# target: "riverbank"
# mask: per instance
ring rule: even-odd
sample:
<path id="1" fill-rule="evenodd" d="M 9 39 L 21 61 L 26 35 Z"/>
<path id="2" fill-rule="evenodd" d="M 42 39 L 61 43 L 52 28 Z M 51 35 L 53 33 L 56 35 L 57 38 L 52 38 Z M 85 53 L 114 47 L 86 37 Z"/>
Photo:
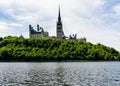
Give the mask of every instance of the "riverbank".
<path id="1" fill-rule="evenodd" d="M 91 60 L 93 61 L 89 60 L 65 60 L 67 61 L 63 60 L 61 61 L 53 60 L 49 61 L 51 60 L 47 61 L 49 60 L 41 60 L 43 61 L 39 60 L 41 61 L 37 60 L 30 61 L 26 61 L 18 60 L 20 61 L 16 60 L 0 60 L 0 62 L 120 62 L 120 61 L 116 60 L 112 61 L 106 61 L 102 60 L 98 61 L 95 61 Z"/>

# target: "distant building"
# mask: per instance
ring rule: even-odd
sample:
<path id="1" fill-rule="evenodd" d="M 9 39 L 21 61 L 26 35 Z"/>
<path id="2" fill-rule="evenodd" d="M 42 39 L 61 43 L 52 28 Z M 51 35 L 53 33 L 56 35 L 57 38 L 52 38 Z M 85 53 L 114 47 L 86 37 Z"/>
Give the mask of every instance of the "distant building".
<path id="1" fill-rule="evenodd" d="M 40 28 L 38 24 L 37 26 L 37 30 L 34 30 L 32 26 L 30 24 L 29 27 L 29 37 L 32 38 L 49 38 L 62 40 L 65 39 L 77 41 L 78 40 L 86 41 L 86 40 L 85 36 L 84 38 L 77 39 L 77 34 L 73 34 L 68 36 L 70 37 L 66 37 L 63 30 L 62 20 L 61 19 L 60 9 L 59 7 L 58 15 L 58 19 L 56 25 L 56 36 L 52 36 L 50 37 L 48 32 L 44 31 L 44 30 L 41 26 Z"/>
<path id="2" fill-rule="evenodd" d="M 77 39 L 77 34 L 72 34 L 74 35 L 69 35 L 69 39 L 72 40 L 76 41 Z"/>
<path id="3" fill-rule="evenodd" d="M 85 41 L 86 43 L 87 39 L 85 37 L 77 39 L 78 40 Z"/>
<path id="4" fill-rule="evenodd" d="M 60 39 L 61 40 L 65 38 L 64 34 L 63 29 L 61 18 L 60 12 L 60 8 L 59 7 L 59 12 L 58 17 L 57 26 L 56 27 L 57 39 Z"/>
<path id="5" fill-rule="evenodd" d="M 20 35 L 19 37 L 20 39 L 24 39 L 23 35 Z"/>
<path id="6" fill-rule="evenodd" d="M 29 37 L 32 38 L 45 38 L 49 37 L 49 33 L 44 31 L 44 30 L 41 26 L 40 28 L 38 24 L 37 27 L 37 31 L 33 29 L 33 28 L 30 24 L 29 26 Z"/>

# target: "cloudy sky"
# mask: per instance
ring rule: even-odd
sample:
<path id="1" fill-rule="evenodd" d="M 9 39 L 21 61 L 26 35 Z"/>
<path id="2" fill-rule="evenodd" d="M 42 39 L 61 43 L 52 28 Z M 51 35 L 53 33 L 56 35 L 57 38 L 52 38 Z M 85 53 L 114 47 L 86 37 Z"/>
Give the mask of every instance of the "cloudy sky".
<path id="1" fill-rule="evenodd" d="M 28 25 L 31 24 L 36 30 L 36 25 L 38 24 L 42 27 L 47 31 L 49 32 L 50 36 L 56 35 L 56 23 L 58 15 L 58 9 L 59 5 L 61 9 L 61 14 L 63 23 L 63 27 L 65 35 L 68 36 L 68 35 L 73 33 L 77 33 L 78 38 L 85 37 L 87 38 L 87 41 L 94 43 L 100 43 L 105 45 L 110 46 L 120 51 L 120 4 L 120 0 L 0 0 L 0 36 L 2 36 L 2 37 L 10 35 L 15 36 L 20 36 L 21 34 L 25 37 L 29 37 L 28 29 Z"/>

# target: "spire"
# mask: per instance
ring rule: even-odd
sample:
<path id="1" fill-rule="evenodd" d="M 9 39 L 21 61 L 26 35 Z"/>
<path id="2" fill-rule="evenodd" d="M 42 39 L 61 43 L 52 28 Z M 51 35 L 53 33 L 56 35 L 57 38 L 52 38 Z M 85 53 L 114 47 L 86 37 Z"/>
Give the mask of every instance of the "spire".
<path id="1" fill-rule="evenodd" d="M 60 11 L 60 7 L 59 5 L 58 17 L 57 25 L 62 25 L 61 16 Z"/>
<path id="2" fill-rule="evenodd" d="M 59 7 L 59 11 L 58 20 L 60 23 L 61 19 L 60 10 L 60 6 Z"/>

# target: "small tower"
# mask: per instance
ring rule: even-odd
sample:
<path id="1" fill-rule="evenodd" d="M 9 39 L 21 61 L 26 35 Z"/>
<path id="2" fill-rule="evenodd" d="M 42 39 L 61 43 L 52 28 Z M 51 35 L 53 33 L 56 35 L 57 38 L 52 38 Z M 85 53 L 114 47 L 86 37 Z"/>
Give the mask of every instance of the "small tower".
<path id="1" fill-rule="evenodd" d="M 59 12 L 58 16 L 57 27 L 56 26 L 57 31 L 56 29 L 57 34 L 57 38 L 61 40 L 62 40 L 64 36 L 63 35 L 62 23 L 61 19 L 60 10 L 60 6 L 59 8 Z"/>
<path id="2" fill-rule="evenodd" d="M 33 26 L 29 25 L 29 36 L 31 39 L 31 35 L 32 27 Z"/>

